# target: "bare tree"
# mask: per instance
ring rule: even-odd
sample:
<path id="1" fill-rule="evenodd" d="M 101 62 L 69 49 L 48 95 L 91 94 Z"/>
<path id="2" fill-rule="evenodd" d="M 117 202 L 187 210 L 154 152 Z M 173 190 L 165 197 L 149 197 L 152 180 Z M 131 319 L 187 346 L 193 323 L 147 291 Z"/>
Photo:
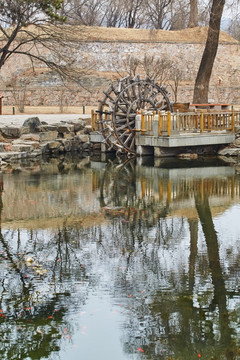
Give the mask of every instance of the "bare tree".
<path id="1" fill-rule="evenodd" d="M 123 4 L 121 0 L 112 0 L 114 1 L 107 2 L 105 8 L 105 20 L 104 22 L 107 27 L 118 27 L 122 26 L 124 11 L 124 9 Z"/>
<path id="2" fill-rule="evenodd" d="M 217 52 L 219 40 L 220 28 L 221 20 L 224 7 L 225 3 L 225 0 L 213 0 L 210 17 L 209 27 L 207 40 L 198 72 L 195 83 L 194 90 L 193 103 L 207 103 L 208 101 L 209 84 L 214 62 Z"/>
<path id="3" fill-rule="evenodd" d="M 129 28 L 140 28 L 141 26 L 144 21 L 142 14 L 143 14 L 143 10 L 144 0 L 135 0 L 129 1 L 127 0 L 123 0 L 124 8 L 124 12 L 123 23 L 124 27 Z"/>
<path id="4" fill-rule="evenodd" d="M 64 19 L 59 14 L 63 0 L 43 0 L 39 1 L 31 0 L 0 0 L 0 37 L 1 41 L 0 54 L 0 69 L 13 56 L 27 56 L 33 68 L 37 64 L 42 63 L 53 71 L 57 71 L 60 76 L 76 80 L 88 69 L 79 68 L 73 55 L 79 45 L 74 37 L 70 28 L 62 23 Z"/>
<path id="5" fill-rule="evenodd" d="M 172 2 L 172 0 L 147 0 L 145 6 L 146 18 L 147 26 L 156 29 L 168 29 L 169 25 L 171 22 L 170 12 L 171 8 L 170 5 Z"/>
<path id="6" fill-rule="evenodd" d="M 198 26 L 198 0 L 190 0 L 190 13 L 188 27 L 190 27 L 190 28 Z"/>
<path id="7" fill-rule="evenodd" d="M 92 26 L 102 26 L 104 21 L 105 13 L 105 1 L 93 0 L 68 0 L 68 3 L 66 5 L 64 14 L 67 16 L 68 23 L 81 25 Z"/>
<path id="8" fill-rule="evenodd" d="M 177 30 L 186 28 L 188 24 L 187 25 L 187 20 L 189 16 L 189 1 L 183 0 L 175 0 L 171 2 L 170 22 L 170 25 L 169 29 L 172 30 Z"/>

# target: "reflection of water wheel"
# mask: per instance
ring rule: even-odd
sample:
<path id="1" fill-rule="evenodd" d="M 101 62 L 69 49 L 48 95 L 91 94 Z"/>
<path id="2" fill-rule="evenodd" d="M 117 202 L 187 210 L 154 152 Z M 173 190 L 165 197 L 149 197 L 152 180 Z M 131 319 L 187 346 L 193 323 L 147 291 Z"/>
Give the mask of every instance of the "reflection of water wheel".
<path id="1" fill-rule="evenodd" d="M 171 110 L 171 105 L 168 96 L 167 90 L 163 87 L 158 85 L 155 81 L 148 78 L 141 80 L 138 75 L 134 78 L 127 77 L 118 81 L 116 85 L 112 84 L 106 92 L 104 92 L 105 96 L 103 100 L 100 103 L 98 111 L 99 113 L 99 121 L 101 130 L 106 142 L 110 148 L 119 149 L 135 154 L 135 118 L 138 110 L 143 109 L 156 111 L 161 110 Z"/>

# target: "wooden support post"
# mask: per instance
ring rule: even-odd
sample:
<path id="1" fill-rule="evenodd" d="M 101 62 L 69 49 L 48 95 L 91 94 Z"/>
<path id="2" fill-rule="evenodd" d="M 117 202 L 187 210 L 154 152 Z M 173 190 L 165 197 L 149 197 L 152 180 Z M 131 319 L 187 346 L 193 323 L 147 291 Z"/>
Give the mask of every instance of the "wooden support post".
<path id="1" fill-rule="evenodd" d="M 232 107 L 231 122 L 231 127 L 233 134 L 235 131 L 235 119 L 234 108 Z"/>
<path id="2" fill-rule="evenodd" d="M 143 110 L 141 110 L 141 131 L 144 136 L 145 126 L 145 122 L 144 119 L 145 121 L 144 117 Z"/>
<path id="3" fill-rule="evenodd" d="M 171 182 L 172 181 L 168 180 L 167 189 L 167 203 L 169 204 L 171 202 L 172 196 L 171 186 Z"/>
<path id="4" fill-rule="evenodd" d="M 202 110 L 201 109 L 200 122 L 200 132 L 203 133 L 204 131 L 204 115 Z"/>
<path id="5" fill-rule="evenodd" d="M 162 135 L 163 127 L 163 117 L 160 113 L 160 110 L 158 113 L 158 135 Z"/>
<path id="6" fill-rule="evenodd" d="M 95 112 L 92 108 L 91 113 L 91 121 L 92 131 L 95 131 L 96 124 L 95 121 Z"/>
<path id="7" fill-rule="evenodd" d="M 167 133 L 169 137 L 171 134 L 171 113 L 172 112 L 168 111 L 167 116 Z"/>

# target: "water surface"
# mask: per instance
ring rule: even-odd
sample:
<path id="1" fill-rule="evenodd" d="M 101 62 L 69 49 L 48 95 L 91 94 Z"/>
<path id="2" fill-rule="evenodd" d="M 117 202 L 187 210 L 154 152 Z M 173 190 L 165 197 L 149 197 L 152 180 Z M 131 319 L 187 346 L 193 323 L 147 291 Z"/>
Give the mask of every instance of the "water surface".
<path id="1" fill-rule="evenodd" d="M 147 359 L 151 360 L 240 359 L 240 290 L 239 286 L 240 258 L 240 176 L 235 167 L 227 165 L 218 160 L 179 161 L 146 159 L 142 162 L 133 160 L 122 163 L 112 159 L 105 162 L 84 160 L 73 163 L 44 163 L 2 175 L 1 196 L 0 275 L 0 359 L 37 359 L 130 360 Z"/>

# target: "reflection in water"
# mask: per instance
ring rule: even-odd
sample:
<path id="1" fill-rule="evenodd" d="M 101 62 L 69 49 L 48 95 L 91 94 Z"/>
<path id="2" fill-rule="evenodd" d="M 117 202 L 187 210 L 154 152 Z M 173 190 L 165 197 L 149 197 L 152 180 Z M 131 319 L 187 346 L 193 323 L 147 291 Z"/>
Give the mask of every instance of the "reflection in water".
<path id="1" fill-rule="evenodd" d="M 2 224 L 0 238 L 0 333 L 2 340 L 0 351 L 1 359 L 117 359 L 198 359 L 239 359 L 240 330 L 239 325 L 240 303 L 239 283 L 240 237 L 239 217 L 240 179 L 233 168 L 213 163 L 175 163 L 163 162 L 154 166 L 141 166 L 132 161 L 121 164 L 110 162 L 104 163 L 93 163 L 68 169 L 61 173 L 52 168 L 38 173 L 4 174 L 0 202 Z"/>

